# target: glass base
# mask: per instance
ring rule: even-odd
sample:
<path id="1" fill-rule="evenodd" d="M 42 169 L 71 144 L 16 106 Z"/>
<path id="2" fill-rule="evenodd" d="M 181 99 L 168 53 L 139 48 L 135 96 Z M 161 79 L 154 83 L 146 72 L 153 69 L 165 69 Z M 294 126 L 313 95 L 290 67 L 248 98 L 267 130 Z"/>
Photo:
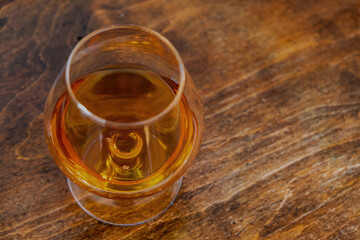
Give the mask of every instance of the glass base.
<path id="1" fill-rule="evenodd" d="M 144 223 L 155 218 L 167 210 L 175 200 L 179 192 L 182 182 L 182 176 L 178 181 L 168 188 L 156 194 L 147 197 L 132 199 L 110 199 L 99 196 L 86 191 L 67 178 L 69 188 L 74 198 L 80 207 L 88 214 L 92 217 L 102 222 L 113 225 L 120 226 L 131 226 Z"/>

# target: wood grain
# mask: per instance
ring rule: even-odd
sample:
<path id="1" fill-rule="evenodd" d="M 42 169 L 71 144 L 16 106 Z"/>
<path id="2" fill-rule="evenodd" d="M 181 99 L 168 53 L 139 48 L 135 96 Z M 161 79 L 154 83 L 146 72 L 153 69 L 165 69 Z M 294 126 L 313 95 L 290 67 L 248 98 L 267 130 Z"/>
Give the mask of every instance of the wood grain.
<path id="1" fill-rule="evenodd" d="M 1 0 L 0 6 L 0 239 L 231 239 L 360 239 L 360 0 L 297 0 L 243 1 L 231 0 L 136 1 L 115 0 L 93 1 Z M 42 129 L 43 107 L 50 87 L 77 41 L 93 30 L 114 23 L 129 23 L 149 26 L 167 37 L 179 51 L 203 98 L 206 114 L 206 128 L 202 147 L 195 162 L 186 175 L 178 200 L 162 217 L 143 225 L 124 228 L 105 225 L 88 216 L 77 206 L 68 190 L 65 177 L 57 167 L 47 150 Z"/>

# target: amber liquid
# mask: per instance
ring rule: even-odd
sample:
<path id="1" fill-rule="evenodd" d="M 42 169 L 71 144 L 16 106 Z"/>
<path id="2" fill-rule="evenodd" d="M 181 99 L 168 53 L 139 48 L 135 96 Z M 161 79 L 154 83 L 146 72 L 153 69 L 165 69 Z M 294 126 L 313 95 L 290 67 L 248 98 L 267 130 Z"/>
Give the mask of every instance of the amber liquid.
<path id="1" fill-rule="evenodd" d="M 83 186 L 116 192 L 132 191 L 141 190 L 152 186 L 175 172 L 186 160 L 191 151 L 195 136 L 196 123 L 188 106 L 185 97 L 163 117 L 153 123 L 136 127 L 109 127 L 96 123 L 85 113 L 88 111 L 101 118 L 109 121 L 122 123 L 139 122 L 155 116 L 164 110 L 174 99 L 178 86 L 176 82 L 170 79 L 159 75 L 147 69 L 140 67 L 117 66 L 102 69 L 81 77 L 72 83 L 73 92 L 81 104 L 86 107 L 87 111 L 81 111 L 77 105 L 73 102 L 66 92 L 60 97 L 54 109 L 51 125 L 51 137 L 60 168 L 73 180 Z"/>

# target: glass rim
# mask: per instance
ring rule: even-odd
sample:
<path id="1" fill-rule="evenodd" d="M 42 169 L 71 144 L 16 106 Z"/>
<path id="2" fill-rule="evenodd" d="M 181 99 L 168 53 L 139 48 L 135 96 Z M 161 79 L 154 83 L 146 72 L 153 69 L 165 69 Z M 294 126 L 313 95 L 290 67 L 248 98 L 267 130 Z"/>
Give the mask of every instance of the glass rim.
<path id="1" fill-rule="evenodd" d="M 71 99 L 76 105 L 80 111 L 93 121 L 99 125 L 104 127 L 119 128 L 129 128 L 150 125 L 155 122 L 159 119 L 164 116 L 174 107 L 178 104 L 181 98 L 185 85 L 186 78 L 185 77 L 185 68 L 182 60 L 179 53 L 169 40 L 159 33 L 149 28 L 142 26 L 130 24 L 120 24 L 116 25 L 112 25 L 100 28 L 92 32 L 79 41 L 73 49 L 67 61 L 65 68 L 65 79 L 66 87 Z M 105 119 L 98 116 L 89 110 L 81 103 L 79 101 L 75 95 L 71 87 L 70 76 L 70 71 L 71 65 L 73 58 L 81 46 L 93 37 L 101 33 L 113 29 L 133 29 L 140 30 L 155 36 L 157 38 L 167 46 L 175 57 L 178 64 L 179 70 L 179 87 L 177 91 L 173 100 L 159 113 L 151 117 L 144 120 L 131 122 L 117 122 Z"/>

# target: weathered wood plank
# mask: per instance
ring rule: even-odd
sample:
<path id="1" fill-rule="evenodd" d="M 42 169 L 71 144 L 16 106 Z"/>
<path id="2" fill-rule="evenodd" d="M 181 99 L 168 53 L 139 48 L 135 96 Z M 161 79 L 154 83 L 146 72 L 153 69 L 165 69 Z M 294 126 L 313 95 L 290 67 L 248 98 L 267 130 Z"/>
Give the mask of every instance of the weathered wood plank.
<path id="1" fill-rule="evenodd" d="M 277 239 L 360 239 L 360 233 L 360 120 L 360 2 L 356 0 L 307 0 L 235 1 L 157 1 L 149 0 L 124 1 L 84 1 L 7 0 L 0 2 L 0 192 L 0 239 Z M 43 138 L 42 113 L 48 90 L 78 40 L 91 31 L 103 26 L 117 23 L 131 23 L 150 27 L 165 35 L 178 49 L 204 100 L 206 115 L 206 128 L 202 148 L 194 164 L 186 175 L 178 200 L 162 217 L 143 225 L 125 228 L 109 226 L 98 222 L 85 214 L 76 204 L 68 191 L 64 176 L 53 161 Z"/>

